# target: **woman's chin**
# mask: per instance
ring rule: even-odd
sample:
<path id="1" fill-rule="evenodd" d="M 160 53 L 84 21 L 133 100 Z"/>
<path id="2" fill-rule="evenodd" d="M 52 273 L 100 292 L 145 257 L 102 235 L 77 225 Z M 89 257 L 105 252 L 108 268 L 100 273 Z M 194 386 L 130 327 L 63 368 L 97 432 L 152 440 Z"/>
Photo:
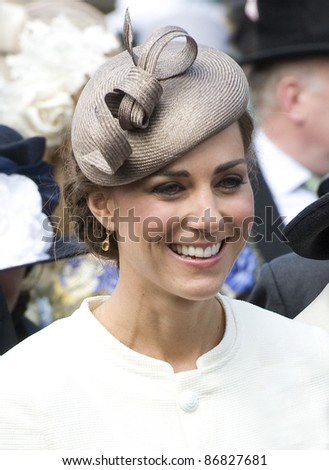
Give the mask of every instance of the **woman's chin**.
<path id="1" fill-rule="evenodd" d="M 217 282 L 212 285 L 211 286 L 209 282 L 202 285 L 199 283 L 195 283 L 191 282 L 189 285 L 184 287 L 177 292 L 178 296 L 187 300 L 194 301 L 203 301 L 208 300 L 215 297 L 219 293 L 222 286 Z"/>

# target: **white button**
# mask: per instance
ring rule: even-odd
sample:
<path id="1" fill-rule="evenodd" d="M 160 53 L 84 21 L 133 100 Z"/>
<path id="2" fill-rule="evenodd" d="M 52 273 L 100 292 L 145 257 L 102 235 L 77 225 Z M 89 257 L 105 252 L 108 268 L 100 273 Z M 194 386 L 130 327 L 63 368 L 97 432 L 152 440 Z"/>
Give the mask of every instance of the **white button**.
<path id="1" fill-rule="evenodd" d="M 191 412 L 195 411 L 198 407 L 199 403 L 199 401 L 195 393 L 191 391 L 186 390 L 181 392 L 178 397 L 178 403 L 181 408 L 186 412 Z"/>

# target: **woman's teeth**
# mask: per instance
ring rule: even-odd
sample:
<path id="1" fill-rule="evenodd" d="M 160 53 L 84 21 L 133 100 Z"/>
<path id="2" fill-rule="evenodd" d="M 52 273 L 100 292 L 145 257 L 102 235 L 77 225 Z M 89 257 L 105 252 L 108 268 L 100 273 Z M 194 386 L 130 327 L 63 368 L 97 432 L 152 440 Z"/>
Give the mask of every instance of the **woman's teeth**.
<path id="1" fill-rule="evenodd" d="M 209 258 L 215 255 L 219 252 L 221 245 L 221 243 L 217 243 L 212 245 L 205 248 L 192 246 L 182 245 L 171 245 L 172 250 L 180 255 L 181 255 L 198 258 Z"/>

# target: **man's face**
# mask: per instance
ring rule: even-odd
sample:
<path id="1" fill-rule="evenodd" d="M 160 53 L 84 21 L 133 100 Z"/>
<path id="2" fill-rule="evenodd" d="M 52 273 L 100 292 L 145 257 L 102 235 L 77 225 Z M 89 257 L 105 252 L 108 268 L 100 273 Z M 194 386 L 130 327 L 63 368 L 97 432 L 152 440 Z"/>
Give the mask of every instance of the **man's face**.
<path id="1" fill-rule="evenodd" d="M 329 172 L 329 57 L 313 61 L 310 67 L 310 77 L 307 81 L 306 87 L 302 97 L 304 101 L 305 117 L 303 128 L 303 137 L 309 149 L 309 159 L 313 167 L 309 168 L 316 174 L 323 175 Z"/>

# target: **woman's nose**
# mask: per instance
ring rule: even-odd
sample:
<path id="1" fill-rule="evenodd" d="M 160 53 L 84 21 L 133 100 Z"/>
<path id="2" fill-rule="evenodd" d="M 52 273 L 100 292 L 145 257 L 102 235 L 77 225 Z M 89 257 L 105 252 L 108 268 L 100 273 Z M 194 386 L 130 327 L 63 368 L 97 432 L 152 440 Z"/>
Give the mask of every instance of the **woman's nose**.
<path id="1" fill-rule="evenodd" d="M 187 228 L 205 232 L 212 233 L 224 230 L 225 218 L 221 212 L 220 207 L 218 199 L 212 194 L 208 195 L 203 195 L 197 198 L 192 202 L 193 206 L 190 211 L 189 215 L 185 217 L 184 221 Z"/>

